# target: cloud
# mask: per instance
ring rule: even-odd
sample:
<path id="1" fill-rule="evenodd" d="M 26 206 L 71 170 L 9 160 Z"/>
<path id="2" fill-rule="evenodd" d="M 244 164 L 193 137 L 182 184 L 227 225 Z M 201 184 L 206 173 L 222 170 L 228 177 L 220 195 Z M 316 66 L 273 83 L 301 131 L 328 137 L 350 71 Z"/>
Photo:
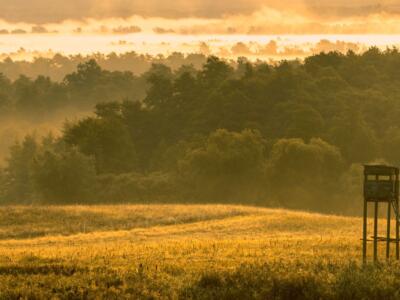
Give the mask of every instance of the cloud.
<path id="1" fill-rule="evenodd" d="M 396 15 L 400 14 L 400 4 L 396 4 L 392 1 L 377 1 L 379 0 L 371 1 L 338 1 L 338 0 L 331 3 L 322 0 L 322 4 L 314 1 L 306 1 L 306 7 L 308 11 L 323 18 L 327 17 L 334 18 L 339 18 L 360 17 L 381 14 Z"/>
<path id="2" fill-rule="evenodd" d="M 180 18 L 196 17 L 201 18 L 220 18 L 227 15 L 249 15 L 264 7 L 281 10 L 290 11 L 307 10 L 312 13 L 320 14 L 351 15 L 364 15 L 374 13 L 400 13 L 399 5 L 392 4 L 390 0 L 356 0 L 352 1 L 334 0 L 221 0 L 175 0 L 172 7 L 170 2 L 162 0 L 69 0 L 0 0 L 0 18 L 13 22 L 44 23 L 60 22 L 67 20 L 82 20 L 90 18 L 96 19 L 113 18 L 126 18 L 136 15 L 147 17 Z"/>
<path id="3" fill-rule="evenodd" d="M 107 18 L 127 18 L 134 15 L 149 17 L 178 18 L 192 17 L 209 18 L 218 18 L 228 14 L 249 14 L 263 5 L 264 0 L 222 0 L 218 1 L 210 0 L 175 0 L 172 7 L 170 2 L 163 0 L 73 0 L 66 1 L 64 0 L 0 0 L 0 18 L 11 22 L 46 23 L 59 22 L 72 19 L 79 20 L 90 18 L 98 19 Z"/>
<path id="4" fill-rule="evenodd" d="M 134 15 L 146 17 L 177 18 L 222 18 L 228 15 L 249 15 L 265 7 L 282 11 L 306 14 L 315 18 L 323 18 L 327 17 L 338 18 L 357 17 L 375 14 L 400 14 L 400 4 L 395 0 L 272 0 L 174 0 L 173 5 L 169 2 L 164 0 L 70 0 L 0 0 L 0 18 L 12 22 L 21 22 L 39 24 L 61 22 L 67 20 L 101 19 L 110 18 L 128 18 Z"/>
<path id="5" fill-rule="evenodd" d="M 372 33 L 395 34 L 400 33 L 400 7 L 399 0 L 218 0 L 176 0 L 172 3 L 163 0 L 30 0 L 0 0 L 0 18 L 6 21 L 10 26 L 20 26 L 25 29 L 35 25 L 52 29 L 58 26 L 69 26 L 69 32 L 73 32 L 77 28 L 86 33 L 108 33 L 122 34 L 135 33 L 141 30 L 158 34 L 244 34 L 256 35 L 263 34 L 357 34 Z M 9 24 L 14 22 L 22 23 L 17 25 Z M 55 28 L 64 33 L 62 28 Z M 133 23 L 132 19 L 141 21 Z M 10 30 L 7 26 L 3 27 Z M 138 26 L 129 26 L 133 24 Z"/>
<path id="6" fill-rule="evenodd" d="M 299 6 L 297 10 L 285 10 L 273 9 L 269 7 L 264 7 L 250 15 L 236 15 L 226 16 L 220 19 L 211 19 L 206 22 L 194 24 L 190 21 L 177 26 L 177 33 L 185 35 L 220 34 L 260 35 L 271 34 L 275 34 L 279 35 L 286 34 L 367 34 L 371 33 L 378 34 L 400 34 L 400 19 L 394 15 L 380 15 L 380 14 L 361 17 L 362 16 L 344 17 L 339 20 L 321 16 L 310 12 L 314 6 L 310 6 L 304 5 L 303 7 Z"/>

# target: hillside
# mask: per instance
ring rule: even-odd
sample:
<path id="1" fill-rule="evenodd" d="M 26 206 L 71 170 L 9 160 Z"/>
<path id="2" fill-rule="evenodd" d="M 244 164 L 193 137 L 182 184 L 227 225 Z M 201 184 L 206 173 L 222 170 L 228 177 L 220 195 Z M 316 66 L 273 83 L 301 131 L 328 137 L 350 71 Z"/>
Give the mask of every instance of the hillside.
<path id="1" fill-rule="evenodd" d="M 1 207 L 0 212 L 0 299 L 17 299 L 24 297 L 35 299 L 58 297 L 62 299 L 90 299 L 105 295 L 109 299 L 132 298 L 209 298 L 222 299 L 242 298 L 311 299 L 348 299 L 386 297 L 395 297 L 400 289 L 398 278 L 398 267 L 394 265 L 362 268 L 360 264 L 361 244 L 361 219 L 292 211 L 238 206 L 137 205 L 130 206 Z M 348 288 L 356 284 L 357 288 Z"/>

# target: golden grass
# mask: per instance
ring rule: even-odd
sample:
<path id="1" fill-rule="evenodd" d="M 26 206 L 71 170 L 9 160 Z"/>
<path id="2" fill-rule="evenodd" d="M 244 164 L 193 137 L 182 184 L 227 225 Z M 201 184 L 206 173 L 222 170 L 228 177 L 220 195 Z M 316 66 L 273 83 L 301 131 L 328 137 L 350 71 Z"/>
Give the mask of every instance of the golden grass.
<path id="1" fill-rule="evenodd" d="M 74 296 L 93 298 L 129 298 L 133 295 L 139 298 L 185 298 L 200 295 L 198 283 L 207 283 L 204 292 L 208 291 L 209 274 L 235 274 L 242 266 L 275 266 L 274 272 L 299 274 L 299 270 L 314 270 L 321 265 L 322 273 L 327 272 L 321 279 L 326 286 L 337 281 L 335 267 L 340 269 L 354 261 L 359 268 L 361 252 L 361 219 L 279 210 L 238 206 L 206 205 L 139 205 L 135 206 L 74 206 L 52 207 L 5 207 L 0 210 L 0 298 L 19 296 L 14 291 L 25 297 L 64 297 L 66 286 L 74 290 Z M 221 280 L 212 276 L 211 284 L 223 285 L 228 279 Z M 121 278 L 116 284 L 108 284 L 111 278 Z M 12 282 L 15 287 L 6 289 L 4 285 Z M 382 222 L 381 231 L 384 236 L 385 227 Z M 72 275 L 64 268 L 72 268 Z M 334 265 L 335 271 L 326 271 Z M 204 298 L 213 298 L 208 294 L 204 294 Z M 278 299 L 286 299 L 283 293 Z M 382 259 L 384 249 L 380 248 Z M 55 288 L 53 293 L 47 291 Z"/>

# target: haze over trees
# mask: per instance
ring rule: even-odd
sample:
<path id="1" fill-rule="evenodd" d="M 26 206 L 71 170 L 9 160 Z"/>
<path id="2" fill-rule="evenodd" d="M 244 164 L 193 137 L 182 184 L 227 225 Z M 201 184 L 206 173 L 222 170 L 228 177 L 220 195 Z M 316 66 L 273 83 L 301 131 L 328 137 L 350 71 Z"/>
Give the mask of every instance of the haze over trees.
<path id="1" fill-rule="evenodd" d="M 29 78 L 22 76 L 14 80 L 0 75 L 0 112 L 2 116 L 19 115 L 28 118 L 38 118 L 72 107 L 82 109 L 95 108 L 93 114 L 84 118 L 66 123 L 61 136 L 49 136 L 43 139 L 28 136 L 11 148 L 6 165 L 0 172 L 1 202 L 26 203 L 37 202 L 56 203 L 131 202 L 162 201 L 255 203 L 324 211 L 351 212 L 357 208 L 360 191 L 362 164 L 378 160 L 400 165 L 400 53 L 396 48 L 381 52 L 375 47 L 362 54 L 329 52 L 309 57 L 303 63 L 296 61 L 284 61 L 275 65 L 248 62 L 245 58 L 240 58 L 235 68 L 217 57 L 210 57 L 200 70 L 190 65 L 175 69 L 155 63 L 149 71 L 138 77 L 129 72 L 103 70 L 94 59 L 81 64 L 61 81 L 54 81 L 46 77 Z"/>
<path id="2" fill-rule="evenodd" d="M 139 76 L 150 70 L 153 64 L 163 64 L 175 70 L 179 69 L 183 65 L 192 65 L 199 70 L 208 58 L 202 54 L 191 54 L 185 55 L 178 52 L 173 53 L 167 56 L 160 55 L 156 56 L 141 54 L 134 52 L 127 52 L 121 54 L 111 53 L 106 55 L 101 53 L 83 56 L 84 55 L 65 55 L 58 53 L 51 56 L 53 57 L 39 56 L 35 57 L 32 61 L 22 60 L 16 60 L 9 56 L 4 58 L 0 63 L 0 72 L 13 80 L 17 79 L 21 74 L 30 77 L 36 77 L 40 75 L 51 78 L 52 80 L 61 82 L 65 76 L 75 71 L 78 65 L 86 62 L 92 59 L 96 61 L 103 69 L 110 71 L 129 71 Z M 25 51 L 23 48 L 21 51 Z"/>

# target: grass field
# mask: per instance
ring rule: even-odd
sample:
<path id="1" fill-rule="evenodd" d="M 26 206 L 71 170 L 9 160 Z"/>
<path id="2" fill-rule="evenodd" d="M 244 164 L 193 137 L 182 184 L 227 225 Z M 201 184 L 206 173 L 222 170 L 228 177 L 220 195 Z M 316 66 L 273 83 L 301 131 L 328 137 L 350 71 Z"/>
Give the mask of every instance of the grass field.
<path id="1" fill-rule="evenodd" d="M 139 205 L 135 206 L 0 207 L 0 299 L 250 299 L 400 299 L 400 266 L 395 262 L 363 266 L 360 261 L 361 249 L 361 219 L 250 207 L 232 206 Z M 382 222 L 381 230 L 386 230 Z"/>

